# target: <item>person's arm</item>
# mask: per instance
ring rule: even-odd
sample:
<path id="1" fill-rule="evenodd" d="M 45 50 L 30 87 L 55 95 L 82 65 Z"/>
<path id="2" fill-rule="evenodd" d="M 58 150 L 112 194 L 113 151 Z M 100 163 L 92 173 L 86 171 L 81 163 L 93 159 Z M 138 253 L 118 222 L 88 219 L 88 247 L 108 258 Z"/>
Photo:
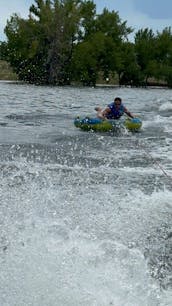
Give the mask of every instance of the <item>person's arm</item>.
<path id="1" fill-rule="evenodd" d="M 98 111 L 97 113 L 97 117 L 101 119 L 104 119 L 104 117 L 102 113 L 102 111 Z"/>
<path id="2" fill-rule="evenodd" d="M 106 118 L 106 117 L 111 111 L 109 107 L 107 107 L 102 113 L 102 117 L 105 118 Z"/>
<path id="3" fill-rule="evenodd" d="M 131 118 L 134 118 L 134 115 L 130 112 L 129 112 L 127 108 L 124 108 L 124 112 Z"/>

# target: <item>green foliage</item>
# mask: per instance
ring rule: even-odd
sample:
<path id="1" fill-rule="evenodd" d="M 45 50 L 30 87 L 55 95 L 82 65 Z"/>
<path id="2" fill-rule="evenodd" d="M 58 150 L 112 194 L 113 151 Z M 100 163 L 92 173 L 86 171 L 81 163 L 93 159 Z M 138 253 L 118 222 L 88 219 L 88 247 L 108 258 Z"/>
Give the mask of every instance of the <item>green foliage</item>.
<path id="1" fill-rule="evenodd" d="M 81 81 L 84 85 L 95 85 L 97 76 L 97 63 L 96 54 L 94 53 L 94 49 L 91 43 L 86 41 L 81 43 L 76 46 L 74 51 L 73 56 L 71 68 L 73 72 L 72 79 L 77 81 Z"/>
<path id="2" fill-rule="evenodd" d="M 95 23 L 96 9 L 96 5 L 91 1 L 83 1 L 81 5 L 81 10 L 80 12 L 81 16 L 80 23 L 80 27 L 78 33 L 78 41 L 80 41 L 85 40 L 95 32 Z"/>
<path id="3" fill-rule="evenodd" d="M 0 60 L 4 60 L 6 57 L 7 47 L 7 43 L 5 42 L 1 42 L 0 40 Z"/>
<path id="4" fill-rule="evenodd" d="M 139 30 L 135 35 L 135 39 L 134 43 L 128 42 L 128 35 L 134 30 L 127 26 L 127 22 L 120 19 L 118 12 L 110 11 L 105 8 L 101 14 L 97 15 L 95 1 L 79 0 L 35 0 L 33 5 L 29 8 L 29 17 L 24 19 L 15 14 L 6 22 L 5 33 L 7 37 L 7 42 L 0 42 L 0 58 L 9 62 L 13 69 L 17 74 L 19 79 L 32 83 L 41 84 L 65 85 L 71 82 L 81 82 L 85 85 L 95 85 L 99 76 L 102 75 L 104 79 L 118 75 L 119 84 L 127 84 L 135 86 L 139 86 L 143 84 L 148 84 L 150 78 L 166 82 L 172 88 L 172 37 L 171 28 L 165 28 L 162 32 L 154 34 L 152 30 L 147 28 Z"/>
<path id="5" fill-rule="evenodd" d="M 121 46 L 121 50 L 120 57 L 118 61 L 117 71 L 119 76 L 119 83 L 122 84 L 134 86 L 138 86 L 142 81 L 142 77 L 141 70 L 137 62 L 137 58 L 136 56 L 134 44 L 127 42 L 126 42 Z"/>
<path id="6" fill-rule="evenodd" d="M 146 80 L 151 76 L 151 72 L 149 68 L 150 62 L 154 59 L 155 51 L 155 37 L 152 30 L 149 30 L 147 27 L 146 29 L 138 31 L 135 36 L 135 49 L 137 58 L 137 62 L 140 68 L 144 75 Z"/>
<path id="7" fill-rule="evenodd" d="M 146 29 L 138 31 L 135 37 L 135 48 L 137 56 L 137 60 L 142 72 L 144 78 L 144 82 L 147 83 L 149 77 L 153 77 L 154 79 L 164 81 L 171 87 L 172 82 L 171 81 L 172 56 L 172 37 L 171 28 L 165 28 L 161 33 L 157 32 L 157 35 L 154 35 L 152 30 Z"/>
<path id="8" fill-rule="evenodd" d="M 129 27 L 126 26 L 126 21 L 122 23 L 117 11 L 116 13 L 115 11 L 110 12 L 105 8 L 103 11 L 103 13 L 97 16 L 96 23 L 96 27 L 95 25 L 96 31 L 99 31 L 112 38 L 114 42 L 115 42 L 120 44 L 122 40 L 127 38 L 128 34 L 130 34 L 133 30 Z"/>
<path id="9" fill-rule="evenodd" d="M 75 79 L 80 80 L 85 84 L 95 84 L 97 78 L 100 72 L 103 73 L 104 80 L 111 75 L 115 74 L 119 65 L 119 61 L 121 52 L 121 47 L 126 37 L 127 33 L 131 32 L 131 28 L 126 28 L 126 24 L 121 22 L 117 12 L 110 12 L 106 9 L 104 9 L 102 14 L 95 17 L 90 20 L 89 25 L 89 30 L 85 30 L 85 36 L 82 41 L 77 44 L 74 51 L 73 56 L 72 66 L 74 71 L 73 75 Z"/>

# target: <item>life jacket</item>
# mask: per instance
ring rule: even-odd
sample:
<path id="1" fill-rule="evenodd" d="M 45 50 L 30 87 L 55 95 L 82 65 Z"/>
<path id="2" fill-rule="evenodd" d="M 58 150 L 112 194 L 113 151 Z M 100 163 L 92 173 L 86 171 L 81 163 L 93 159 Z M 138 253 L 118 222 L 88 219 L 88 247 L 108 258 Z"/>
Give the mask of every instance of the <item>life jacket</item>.
<path id="1" fill-rule="evenodd" d="M 120 107 L 117 109 L 117 108 L 114 102 L 108 105 L 109 109 L 110 107 L 111 112 L 107 114 L 106 118 L 109 119 L 119 119 L 124 113 L 124 105 L 121 103 Z"/>

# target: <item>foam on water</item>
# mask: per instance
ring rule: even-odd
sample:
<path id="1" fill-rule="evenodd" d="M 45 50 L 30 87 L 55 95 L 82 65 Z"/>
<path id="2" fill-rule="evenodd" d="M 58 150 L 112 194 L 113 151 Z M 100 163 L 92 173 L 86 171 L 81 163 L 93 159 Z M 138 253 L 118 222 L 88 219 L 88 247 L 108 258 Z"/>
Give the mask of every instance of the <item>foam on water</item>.
<path id="1" fill-rule="evenodd" d="M 38 219 L 36 224 L 26 222 L 26 229 L 9 249 L 6 253 L 6 259 L 1 272 L 1 279 L 4 289 L 1 293 L 1 305 L 106 305 L 141 305 L 159 305 L 159 290 L 152 281 L 149 274 L 146 262 L 142 254 L 136 249 L 130 249 L 115 241 L 107 240 L 100 241 L 83 233 L 79 228 L 72 231 L 69 230 L 67 224 L 60 223 L 38 222 Z"/>
<path id="2" fill-rule="evenodd" d="M 170 217 L 169 212 L 171 208 L 171 190 L 155 190 L 151 195 L 147 195 L 137 189 L 123 190 L 110 183 L 98 184 L 90 178 L 95 169 L 85 169 L 77 166 L 71 167 L 60 165 L 29 163 L 21 157 L 19 160 L 1 165 L 1 251 L 0 298 L 1 305 L 67 305 L 128 306 L 165 305 L 164 293 L 160 291 L 157 273 L 157 282 L 151 275 L 149 264 L 150 254 L 145 254 L 150 236 L 154 241 L 154 246 L 149 246 L 149 251 L 157 258 L 157 247 L 161 241 L 161 247 L 168 234 L 168 228 L 163 236 L 157 232 L 157 228 L 163 228 L 164 224 L 168 224 Z M 152 274 L 155 273 L 157 266 L 152 267 Z M 164 271 L 164 277 L 168 278 L 168 271 Z M 159 259 L 159 268 L 161 263 Z"/>
<path id="3" fill-rule="evenodd" d="M 164 111 L 169 110 L 167 111 L 172 111 L 172 102 L 171 101 L 167 101 L 169 102 L 163 103 L 161 104 L 159 108 L 160 111 Z"/>

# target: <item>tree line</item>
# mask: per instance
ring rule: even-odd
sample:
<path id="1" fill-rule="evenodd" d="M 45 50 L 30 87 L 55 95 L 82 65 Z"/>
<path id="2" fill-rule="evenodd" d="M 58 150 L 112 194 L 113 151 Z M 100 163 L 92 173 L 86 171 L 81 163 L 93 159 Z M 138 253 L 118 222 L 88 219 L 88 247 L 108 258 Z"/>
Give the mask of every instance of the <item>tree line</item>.
<path id="1" fill-rule="evenodd" d="M 95 85 L 100 76 L 105 80 L 117 78 L 120 85 L 127 85 L 138 86 L 147 85 L 151 78 L 163 81 L 167 86 L 172 87 L 172 36 L 171 27 L 166 28 L 161 32 L 154 33 L 151 29 L 147 28 L 138 30 L 134 36 L 134 42 L 129 41 L 128 36 L 133 33 L 133 29 L 127 25 L 127 21 L 122 21 L 117 11 L 110 11 L 106 8 L 98 15 L 96 11 L 96 6 L 93 1 L 79 0 L 35 0 L 33 5 L 31 5 L 27 20 L 14 13 L 8 21 L 4 30 L 8 41 L 0 42 L 0 58 L 9 62 L 19 79 L 35 84 L 67 85 L 73 82 L 80 82 L 84 85 Z"/>

